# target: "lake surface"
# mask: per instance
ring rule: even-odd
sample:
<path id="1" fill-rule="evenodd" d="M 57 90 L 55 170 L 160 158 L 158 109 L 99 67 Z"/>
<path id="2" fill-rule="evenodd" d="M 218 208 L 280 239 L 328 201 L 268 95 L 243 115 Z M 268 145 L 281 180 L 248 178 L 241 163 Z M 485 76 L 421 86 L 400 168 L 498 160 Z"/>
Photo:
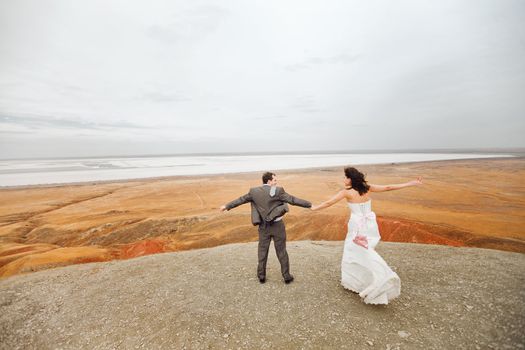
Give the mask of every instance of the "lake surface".
<path id="1" fill-rule="evenodd" d="M 304 154 L 252 155 L 201 155 L 120 157 L 25 160 L 0 160 L 0 186 L 11 186 L 71 183 L 80 182 L 145 178 L 184 175 L 196 175 L 261 171 L 271 171 L 307 168 L 370 164 L 413 162 L 443 160 L 504 157 L 510 155 L 463 153 L 374 153 L 368 154 L 346 153 L 344 154 Z"/>

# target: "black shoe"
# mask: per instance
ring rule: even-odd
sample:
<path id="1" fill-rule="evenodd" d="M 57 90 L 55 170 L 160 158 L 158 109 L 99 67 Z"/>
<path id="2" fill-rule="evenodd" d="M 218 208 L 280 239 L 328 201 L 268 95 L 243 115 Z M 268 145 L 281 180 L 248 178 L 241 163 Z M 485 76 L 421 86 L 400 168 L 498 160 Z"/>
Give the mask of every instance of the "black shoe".
<path id="1" fill-rule="evenodd" d="M 264 284 L 266 282 L 266 278 L 264 276 L 263 278 L 259 278 L 259 282 L 262 284 Z"/>
<path id="2" fill-rule="evenodd" d="M 288 277 L 290 278 L 284 280 L 285 284 L 289 284 L 294 281 L 294 277 L 292 276 Z"/>

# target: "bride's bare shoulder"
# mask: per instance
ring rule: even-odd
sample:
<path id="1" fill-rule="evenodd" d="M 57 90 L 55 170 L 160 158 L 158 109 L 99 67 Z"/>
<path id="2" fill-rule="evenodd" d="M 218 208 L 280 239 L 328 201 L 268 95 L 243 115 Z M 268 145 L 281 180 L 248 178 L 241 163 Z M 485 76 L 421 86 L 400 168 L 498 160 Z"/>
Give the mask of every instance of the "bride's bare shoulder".
<path id="1" fill-rule="evenodd" d="M 359 192 L 354 189 L 345 190 L 347 191 L 347 197 L 346 195 L 347 202 L 352 203 L 362 203 L 366 202 L 371 199 L 370 198 L 367 193 L 363 195 L 359 194 Z"/>
<path id="2" fill-rule="evenodd" d="M 355 190 L 352 188 L 348 189 L 345 189 L 345 197 L 350 203 L 350 201 L 355 200 L 355 198 L 359 196 L 359 193 Z"/>

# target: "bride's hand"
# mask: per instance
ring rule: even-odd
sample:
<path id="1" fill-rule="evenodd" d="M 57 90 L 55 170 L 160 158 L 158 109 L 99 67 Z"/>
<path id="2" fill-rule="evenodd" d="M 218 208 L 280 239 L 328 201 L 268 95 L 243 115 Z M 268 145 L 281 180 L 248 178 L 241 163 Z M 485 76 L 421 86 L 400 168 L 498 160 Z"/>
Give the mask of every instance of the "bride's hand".
<path id="1" fill-rule="evenodd" d="M 423 181 L 421 176 L 420 176 L 418 177 L 417 178 L 417 179 L 410 182 L 411 185 L 416 186 L 423 185 Z"/>
<path id="2" fill-rule="evenodd" d="M 314 204 L 311 208 L 312 211 L 314 211 L 318 210 L 319 206 L 315 205 Z"/>

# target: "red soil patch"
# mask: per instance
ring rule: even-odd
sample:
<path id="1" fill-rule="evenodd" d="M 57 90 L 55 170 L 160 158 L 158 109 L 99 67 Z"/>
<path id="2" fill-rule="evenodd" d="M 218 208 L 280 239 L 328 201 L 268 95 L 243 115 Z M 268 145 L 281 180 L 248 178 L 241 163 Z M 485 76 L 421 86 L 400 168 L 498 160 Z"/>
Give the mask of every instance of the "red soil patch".
<path id="1" fill-rule="evenodd" d="M 382 241 L 431 244 L 435 244 L 459 247 L 474 247 L 503 250 L 507 251 L 525 253 L 525 242 L 520 240 L 502 237 L 488 237 L 483 235 L 479 235 L 450 226 L 425 223 L 403 219 L 398 219 L 383 217 L 378 217 L 378 223 Z"/>
<path id="2" fill-rule="evenodd" d="M 159 253 L 166 252 L 166 244 L 164 241 L 156 240 L 144 240 L 123 246 L 120 250 L 119 259 L 125 259 L 132 258 L 141 256 Z"/>
<path id="3" fill-rule="evenodd" d="M 378 218 L 378 223 L 381 235 L 382 241 L 395 242 L 420 243 L 429 244 L 435 244 L 460 247 L 468 245 L 460 239 L 449 238 L 447 230 L 442 227 L 438 229 L 434 226 L 417 222 L 406 221 L 402 221 L 398 219 L 386 218 L 382 218 Z"/>

